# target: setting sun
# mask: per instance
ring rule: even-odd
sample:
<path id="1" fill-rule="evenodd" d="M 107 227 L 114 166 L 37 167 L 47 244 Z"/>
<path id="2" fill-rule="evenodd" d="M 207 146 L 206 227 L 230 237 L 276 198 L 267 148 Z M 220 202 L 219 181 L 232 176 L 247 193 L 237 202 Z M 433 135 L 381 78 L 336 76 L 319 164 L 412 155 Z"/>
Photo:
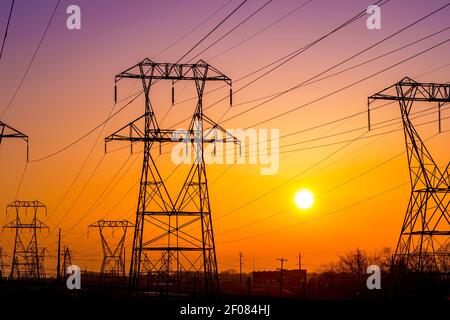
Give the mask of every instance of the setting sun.
<path id="1" fill-rule="evenodd" d="M 308 190 L 304 189 L 302 189 L 295 194 L 295 198 L 294 199 L 296 206 L 300 209 L 307 209 L 311 208 L 314 202 L 314 197 L 312 193 Z"/>

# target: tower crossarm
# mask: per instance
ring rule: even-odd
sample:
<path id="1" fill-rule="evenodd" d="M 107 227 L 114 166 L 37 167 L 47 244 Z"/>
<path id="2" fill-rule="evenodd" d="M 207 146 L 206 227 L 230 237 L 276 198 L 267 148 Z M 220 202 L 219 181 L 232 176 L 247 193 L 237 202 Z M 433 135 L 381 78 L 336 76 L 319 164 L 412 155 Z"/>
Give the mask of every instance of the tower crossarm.
<path id="1" fill-rule="evenodd" d="M 49 227 L 41 221 L 39 220 L 36 221 L 36 223 L 22 223 L 18 220 L 16 219 L 6 224 L 3 228 L 6 229 L 49 229 Z"/>
<path id="2" fill-rule="evenodd" d="M 100 220 L 88 226 L 88 228 L 129 228 L 134 226 L 134 224 L 126 220 Z"/>
<path id="3" fill-rule="evenodd" d="M 430 83 L 419 83 L 407 77 L 406 77 L 397 83 L 369 97 L 369 102 L 370 102 L 376 99 L 387 100 L 418 101 L 427 102 L 450 103 L 450 84 Z M 393 90 L 396 90 L 395 94 L 389 93 Z M 410 94 L 413 92 L 414 90 L 414 94 Z"/>
<path id="4" fill-rule="evenodd" d="M 46 209 L 46 205 L 41 202 L 37 200 L 27 201 L 19 200 L 15 200 L 15 201 L 7 205 L 7 208 L 42 208 Z"/>
<path id="5" fill-rule="evenodd" d="M 18 138 L 22 139 L 27 142 L 28 142 L 28 136 L 18 130 L 17 130 L 12 127 L 1 121 L 0 122 L 0 143 L 3 137 L 4 138 Z"/>
<path id="6" fill-rule="evenodd" d="M 147 129 L 146 131 L 140 128 L 141 127 L 140 122 L 143 122 L 145 115 L 143 115 L 118 130 L 105 138 L 105 143 L 116 141 L 130 141 L 131 143 L 140 142 L 189 142 L 193 143 L 198 142 L 201 138 L 201 132 L 192 128 L 190 129 Z M 211 126 L 203 131 L 203 142 L 208 143 L 231 143 L 240 144 L 239 140 L 225 129 L 205 115 L 203 115 L 203 120 Z M 217 136 L 214 132 L 221 132 L 221 137 Z"/>
<path id="7" fill-rule="evenodd" d="M 162 63 L 156 63 L 146 57 L 145 59 L 133 66 L 115 76 L 116 82 L 117 82 L 124 78 L 139 79 L 162 80 L 174 80 L 178 81 L 183 80 L 222 81 L 224 81 L 231 86 L 231 79 L 212 66 L 201 60 L 194 64 Z"/>

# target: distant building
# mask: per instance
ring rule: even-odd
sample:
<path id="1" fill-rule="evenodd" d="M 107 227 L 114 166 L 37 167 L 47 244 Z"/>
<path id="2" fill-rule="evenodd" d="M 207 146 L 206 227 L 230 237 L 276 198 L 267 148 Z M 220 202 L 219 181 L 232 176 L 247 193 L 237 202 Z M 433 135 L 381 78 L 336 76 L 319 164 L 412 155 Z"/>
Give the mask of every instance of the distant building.
<path id="1" fill-rule="evenodd" d="M 252 273 L 252 290 L 254 294 L 277 295 L 280 293 L 281 281 L 282 279 L 283 294 L 289 295 L 293 295 L 298 294 L 303 292 L 303 289 L 306 283 L 307 275 L 307 270 L 301 269 L 303 270 L 285 270 L 284 268 L 283 272 L 279 271 L 256 271 Z"/>

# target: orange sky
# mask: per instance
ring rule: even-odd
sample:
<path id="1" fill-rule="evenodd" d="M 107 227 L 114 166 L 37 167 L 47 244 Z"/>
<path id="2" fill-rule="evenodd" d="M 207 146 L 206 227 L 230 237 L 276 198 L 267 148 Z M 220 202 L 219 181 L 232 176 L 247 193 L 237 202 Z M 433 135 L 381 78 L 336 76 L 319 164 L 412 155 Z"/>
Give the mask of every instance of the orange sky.
<path id="1" fill-rule="evenodd" d="M 276 175 L 262 176 L 258 165 L 215 165 L 207 166 L 208 174 L 219 269 L 239 268 L 238 252 L 244 252 L 244 271 L 251 271 L 254 259 L 256 269 L 276 269 L 279 256 L 287 257 L 286 268 L 295 268 L 297 254 L 301 251 L 305 267 L 313 271 L 336 258 L 337 254 L 358 247 L 370 251 L 384 247 L 395 247 L 409 196 L 408 184 L 369 201 L 341 210 L 360 201 L 408 182 L 407 160 L 404 154 L 364 175 L 339 187 L 335 187 L 404 151 L 404 139 L 401 131 L 359 140 L 338 151 L 344 144 L 332 144 L 360 136 L 365 129 L 325 139 L 321 137 L 367 126 L 367 116 L 363 114 L 351 119 L 281 139 L 280 170 Z M 83 23 L 81 31 L 65 30 L 65 9 L 69 3 L 63 0 L 29 74 L 7 114 L 2 120 L 30 136 L 30 160 L 38 159 L 66 146 L 105 119 L 113 106 L 113 76 L 146 57 L 152 57 L 227 2 L 221 1 L 194 1 L 181 5 L 173 0 L 161 5 L 138 1 L 128 4 L 81 1 Z M 38 199 L 48 206 L 49 216 L 40 218 L 50 226 L 50 234 L 43 233 L 40 238 L 49 251 L 46 268 L 53 269 L 56 253 L 57 227 L 62 227 L 63 242 L 72 248 L 75 263 L 93 270 L 100 266 L 101 248 L 96 234 L 86 235 L 88 225 L 101 218 L 134 220 L 142 158 L 138 152 L 130 156 L 129 148 L 104 155 L 103 138 L 143 113 L 143 100 L 139 98 L 105 126 L 66 151 L 45 160 L 29 163 L 18 196 L 21 200 Z M 254 124 L 313 100 L 383 69 L 448 38 L 449 30 L 422 42 L 355 69 L 286 94 L 244 115 L 222 123 L 225 128 L 279 129 L 283 135 L 332 121 L 366 109 L 367 97 L 398 81 L 407 75 L 418 81 L 431 82 L 448 82 L 448 67 L 426 73 L 447 63 L 450 49 L 448 43 L 330 97 L 257 127 Z M 368 6 L 371 1 L 335 1 L 315 0 L 288 18 L 238 47 L 215 59 L 211 58 L 268 25 L 303 2 L 291 0 L 269 4 L 268 8 L 206 52 L 202 58 L 234 80 L 263 66 L 316 39 Z M 393 0 L 382 9 L 382 30 L 368 30 L 363 18 L 315 46 L 272 73 L 234 95 L 234 106 L 230 111 L 226 100 L 206 112 L 212 119 L 228 118 L 258 103 L 238 104 L 288 88 L 309 78 L 389 35 L 443 5 L 445 1 Z M 0 111 L 8 103 L 29 61 L 54 5 L 53 0 L 27 6 L 19 3 L 12 23 L 5 54 L 0 63 Z M 26 161 L 25 145 L 21 141 L 3 141 L 0 150 L 0 209 L 14 200 Z M 340 67 L 336 71 L 355 65 L 447 27 L 448 8 Z M 193 112 L 193 102 L 170 106 L 170 83 L 156 85 L 153 92 L 153 104 L 159 120 L 171 108 L 161 127 L 170 127 Z M 155 59 L 162 62 L 174 62 L 239 3 L 233 0 L 220 14 Z M 449 132 L 443 133 L 426 142 L 439 165 L 447 164 L 450 155 Z M 394 125 L 369 132 L 367 136 L 400 128 L 399 108 L 395 104 L 372 112 L 373 124 L 395 118 Z M 260 5 L 256 0 L 250 2 L 196 51 L 204 48 L 245 18 Z M 314 207 L 304 212 L 293 208 L 295 192 L 302 188 L 310 189 L 317 197 Z M 195 95 L 194 86 L 181 84 L 176 89 L 176 100 L 181 101 Z M 206 107 L 229 93 L 225 88 L 204 97 Z M 425 139 L 437 133 L 437 122 L 418 127 Z M 10 251 L 13 238 L 9 231 L 1 231 L 0 245 Z M 119 86 L 119 98 L 139 89 L 129 81 Z M 173 167 L 167 154 L 160 157 L 162 171 L 168 173 Z M 415 121 L 421 123 L 437 119 L 436 108 Z M 249 204 L 248 203 L 295 176 L 299 176 L 285 186 Z M 179 189 L 182 178 L 181 172 L 169 179 L 169 186 Z M 1 4 L 0 31 L 6 23 L 7 4 Z M 72 188 L 68 189 L 92 149 L 92 153 Z M 235 91 L 254 77 L 233 83 Z M 13 217 L 1 214 L 0 221 L 2 225 Z M 416 104 L 415 109 L 419 111 L 433 106 Z M 443 119 L 443 130 L 449 130 L 450 122 Z M 107 186 L 115 188 L 105 193 L 97 205 L 98 200 Z M 449 109 L 443 109 L 442 118 L 450 117 Z M 314 139 L 291 147 L 286 145 Z M 282 152 L 301 148 L 306 149 L 289 153 Z M 126 242 L 133 240 L 129 231 Z M 218 87 L 213 83 L 206 90 Z M 110 148 L 122 146 L 114 143 Z"/>

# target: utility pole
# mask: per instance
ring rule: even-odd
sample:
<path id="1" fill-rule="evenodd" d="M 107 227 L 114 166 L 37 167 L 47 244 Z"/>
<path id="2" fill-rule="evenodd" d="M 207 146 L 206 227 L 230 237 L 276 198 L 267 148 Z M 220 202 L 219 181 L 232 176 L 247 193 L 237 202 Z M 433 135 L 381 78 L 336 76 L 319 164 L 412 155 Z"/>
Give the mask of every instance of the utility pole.
<path id="1" fill-rule="evenodd" d="M 239 254 L 239 268 L 240 282 L 242 285 L 242 278 L 243 262 L 243 254 L 241 251 Z"/>
<path id="2" fill-rule="evenodd" d="M 179 280 L 179 270 L 190 270 L 183 275 L 188 276 L 191 283 L 197 281 L 191 277 L 196 274 L 202 274 L 204 292 L 216 294 L 220 291 L 210 202 L 204 155 L 204 143 L 238 143 L 239 141 L 207 116 L 203 113 L 203 94 L 207 82 L 224 82 L 231 87 L 231 79 L 213 67 L 201 60 L 194 64 L 156 63 L 147 58 L 115 76 L 115 101 L 117 101 L 117 82 L 124 79 L 137 79 L 141 81 L 145 100 L 145 113 L 106 138 L 105 144 L 112 141 L 127 141 L 131 144 L 139 142 L 143 143 L 143 161 L 130 266 L 129 286 L 136 289 L 139 285 L 143 256 L 146 251 L 151 262 L 151 273 L 167 276 L 165 288 L 156 283 L 157 289 L 161 291 L 168 291 L 180 286 L 168 284 Z M 160 129 L 150 97 L 150 90 L 156 82 L 165 81 L 194 81 L 198 100 L 187 130 Z M 170 192 L 158 168 L 155 152 L 160 150 L 162 143 L 185 143 L 184 149 L 190 149 L 187 153 L 190 158 L 193 154 L 195 159 L 188 164 L 190 168 L 179 193 Z M 221 132 L 222 138 L 212 138 L 207 135 L 211 133 Z M 168 272 L 172 264 L 176 273 Z M 158 142 L 160 148 L 154 148 Z M 210 127 L 206 131 L 205 126 Z"/>
<path id="3" fill-rule="evenodd" d="M 59 282 L 61 278 L 61 228 L 59 228 L 58 233 L 58 251 L 57 256 L 58 254 L 57 263 L 57 281 Z"/>
<path id="4" fill-rule="evenodd" d="M 398 101 L 402 119 L 409 170 L 411 189 L 410 198 L 401 230 L 394 257 L 394 265 L 415 273 L 429 272 L 448 275 L 450 271 L 450 253 L 447 246 L 450 239 L 449 200 L 448 196 L 450 192 L 450 164 L 442 171 L 433 158 L 412 122 L 410 115 L 414 102 L 422 104 L 429 103 L 437 103 L 439 112 L 442 105 L 450 102 L 450 83 L 419 83 L 406 77 L 399 82 L 373 95 L 368 98 L 368 117 L 370 130 L 370 106 L 376 99 Z"/>
<path id="5" fill-rule="evenodd" d="M 282 258 L 277 258 L 278 261 L 280 261 L 280 292 L 280 296 L 284 295 L 283 294 L 283 268 L 284 262 L 287 262 L 287 258 L 286 260 L 283 256 Z"/>
<path id="6" fill-rule="evenodd" d="M 301 258 L 301 254 L 299 251 L 298 256 L 298 265 L 299 281 L 299 292 L 301 292 L 303 285 L 302 272 L 301 265 L 302 267 Z"/>

